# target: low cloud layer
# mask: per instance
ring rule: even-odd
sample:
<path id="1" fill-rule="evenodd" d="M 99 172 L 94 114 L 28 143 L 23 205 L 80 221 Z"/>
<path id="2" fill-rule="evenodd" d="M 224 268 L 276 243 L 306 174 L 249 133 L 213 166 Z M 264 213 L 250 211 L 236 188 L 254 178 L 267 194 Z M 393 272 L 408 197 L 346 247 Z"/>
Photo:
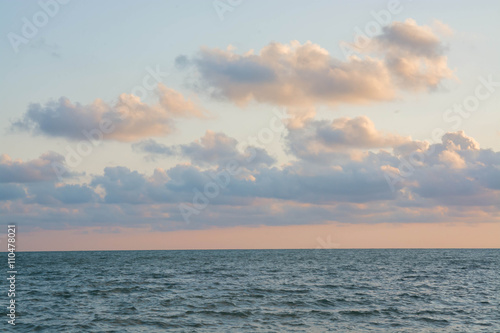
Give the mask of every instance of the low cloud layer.
<path id="1" fill-rule="evenodd" d="M 48 152 L 33 160 L 23 162 L 22 160 L 14 160 L 8 155 L 4 154 L 0 156 L 0 183 L 24 183 L 48 181 L 52 181 L 58 179 L 56 170 L 63 170 L 64 166 L 64 158 L 63 156 L 53 152 Z"/>
<path id="2" fill-rule="evenodd" d="M 186 99 L 178 92 L 160 84 L 157 91 L 159 102 L 154 105 L 145 104 L 136 96 L 128 94 L 120 95 L 117 102 L 111 105 L 99 99 L 88 105 L 82 105 L 78 103 L 73 103 L 64 97 L 56 101 L 49 102 L 44 105 L 38 104 L 31 104 L 21 119 L 12 123 L 11 130 L 27 131 L 33 134 L 39 134 L 51 137 L 62 137 L 72 140 L 90 140 L 98 138 L 127 142 L 153 136 L 162 136 L 170 134 L 174 128 L 174 119 L 181 117 L 202 117 L 205 112 L 191 101 Z"/>
<path id="3" fill-rule="evenodd" d="M 70 178 L 74 178 L 80 175 L 69 170 L 65 164 L 65 159 L 63 156 L 53 152 L 48 152 L 35 159 L 27 161 L 15 160 L 5 154 L 0 156 L 0 201 L 5 201 L 20 200 L 26 205 L 37 204 L 47 205 L 60 204 L 87 203 L 92 201 L 96 195 L 92 189 L 84 185 L 74 185 L 61 183 L 60 181 L 63 177 Z M 22 213 L 21 209 L 18 213 Z"/>
<path id="4" fill-rule="evenodd" d="M 349 155 L 331 155 L 328 161 L 318 160 L 316 156 L 300 154 L 293 150 L 296 160 L 280 167 L 273 164 L 267 152 L 263 151 L 264 161 L 246 169 L 243 164 L 231 175 L 220 161 L 248 157 L 236 148 L 239 143 L 221 133 L 208 132 L 200 139 L 188 144 L 169 147 L 155 142 L 144 142 L 137 145 L 136 149 L 169 156 L 174 152 L 189 160 L 191 164 L 181 164 L 165 170 L 158 167 L 152 175 L 146 175 L 122 166 L 105 168 L 103 175 L 94 175 L 88 184 L 71 185 L 59 183 L 49 176 L 37 175 L 0 185 L 0 211 L 7 220 L 22 220 L 29 224 L 58 228 L 68 225 L 149 225 L 161 230 L 194 229 L 240 225 L 284 225 L 335 222 L 354 223 L 369 222 L 494 222 L 500 220 L 500 153 L 487 149 L 481 149 L 478 143 L 463 132 L 446 133 L 438 143 L 421 142 L 376 130 L 369 119 L 361 118 L 308 122 L 304 142 L 325 149 L 338 145 L 342 150 L 363 149 L 362 154 L 354 158 Z M 14 169 L 12 160 L 3 159 L 0 167 Z M 286 139 L 289 144 L 300 137 L 291 132 Z M 42 158 L 19 167 L 26 168 L 32 164 L 45 163 Z M 187 213 L 190 223 L 185 221 Z"/>

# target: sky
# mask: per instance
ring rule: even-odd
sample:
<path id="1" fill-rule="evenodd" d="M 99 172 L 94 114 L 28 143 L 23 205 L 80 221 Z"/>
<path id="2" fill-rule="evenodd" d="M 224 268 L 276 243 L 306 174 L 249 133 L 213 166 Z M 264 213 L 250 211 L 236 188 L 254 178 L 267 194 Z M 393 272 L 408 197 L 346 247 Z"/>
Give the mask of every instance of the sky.
<path id="1" fill-rule="evenodd" d="M 500 247 L 500 79 L 499 2 L 489 1 L 385 1 L 333 2 L 216 0 L 212 1 L 82 1 L 72 0 L 10 1 L 0 1 L 0 119 L 0 216 L 3 225 L 17 224 L 21 250 L 215 249 L 238 248 L 379 248 Z"/>

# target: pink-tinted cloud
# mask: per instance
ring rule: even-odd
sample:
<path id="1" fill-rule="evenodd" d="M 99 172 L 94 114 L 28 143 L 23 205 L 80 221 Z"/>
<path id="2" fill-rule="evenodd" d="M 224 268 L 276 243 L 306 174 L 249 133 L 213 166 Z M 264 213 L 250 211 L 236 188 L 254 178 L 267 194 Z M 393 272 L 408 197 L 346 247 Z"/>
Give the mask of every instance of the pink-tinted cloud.
<path id="1" fill-rule="evenodd" d="M 445 46 L 441 41 L 439 37 L 430 26 L 419 26 L 413 19 L 409 19 L 403 22 L 395 22 L 383 29 L 383 33 L 379 36 L 375 37 L 370 48 L 384 57 L 387 68 L 396 78 L 396 84 L 403 89 L 414 90 L 435 89 L 445 79 L 453 78 L 453 72 L 448 66 L 447 58 L 444 54 L 446 50 Z M 444 29 L 443 23 L 435 29 L 440 31 Z"/>
<path id="2" fill-rule="evenodd" d="M 222 134 L 209 132 L 201 139 L 174 149 L 186 154 L 193 164 L 180 164 L 165 170 L 158 168 L 151 176 L 123 167 L 107 167 L 102 175 L 94 175 L 89 184 L 73 185 L 58 183 L 48 177 L 46 181 L 24 184 L 12 182 L 24 192 L 17 195 L 5 195 L 9 188 L 0 188 L 0 212 L 6 221 L 19 221 L 28 226 L 55 228 L 70 225 L 106 225 L 111 227 L 148 225 L 158 230 L 198 229 L 239 225 L 281 225 L 314 224 L 331 222 L 358 223 L 369 221 L 373 223 L 458 222 L 500 222 L 500 153 L 480 148 L 476 141 L 462 132 L 448 133 L 443 136 L 442 142 L 433 144 L 409 141 L 396 135 L 376 131 L 366 119 L 344 119 L 331 128 L 332 122 L 327 124 L 325 137 L 347 146 L 346 150 L 369 146 L 370 151 L 363 151 L 359 158 L 332 153 L 326 161 L 313 156 L 295 154 L 297 159 L 279 167 L 268 163 L 260 163 L 247 166 L 244 152 L 235 149 L 237 141 Z M 226 166 L 216 161 L 232 158 L 240 172 L 232 174 L 226 171 Z M 195 209 L 188 222 L 180 205 Z M 416 150 L 420 154 L 418 165 L 408 165 Z M 391 188 L 387 178 L 388 173 L 393 175 Z M 329 148 L 326 144 L 322 149 L 327 153 Z M 316 141 L 322 136 L 310 136 Z M 350 138 L 346 133 L 357 133 Z M 394 145 L 392 152 L 387 145 Z"/>
<path id="3" fill-rule="evenodd" d="M 178 92 L 160 84 L 157 91 L 159 103 L 152 105 L 142 102 L 139 97 L 128 94 L 121 94 L 118 98 L 117 102 L 111 105 L 99 99 L 88 105 L 75 104 L 64 98 L 43 105 L 37 104 L 31 104 L 21 120 L 14 122 L 11 129 L 28 131 L 34 134 L 41 134 L 54 137 L 63 137 L 74 140 L 87 140 L 97 137 L 96 130 L 101 135 L 103 139 L 129 142 L 153 136 L 164 136 L 170 134 L 174 128 L 174 119 L 181 117 L 203 117 L 206 112 L 191 101 L 186 99 Z"/>
<path id="4" fill-rule="evenodd" d="M 53 166 L 55 162 L 59 167 L 63 167 L 64 160 L 63 156 L 53 152 L 49 152 L 41 155 L 39 158 L 28 161 L 24 161 L 17 159 L 12 159 L 9 155 L 5 154 L 0 156 L 0 183 L 27 183 L 32 182 L 53 181 L 57 179 L 57 175 Z"/>
<path id="5" fill-rule="evenodd" d="M 378 148 L 390 148 L 411 142 L 411 138 L 391 133 L 387 133 L 377 130 L 371 120 L 366 115 L 354 118 L 339 118 L 332 121 L 322 120 L 310 120 L 297 127 L 290 127 L 287 139 L 290 152 L 303 159 L 314 159 L 320 161 L 329 161 L 341 154 L 349 154 L 354 150 Z"/>
<path id="6" fill-rule="evenodd" d="M 267 153 L 267 151 L 261 148 L 250 146 L 243 151 L 238 151 L 238 141 L 222 133 L 218 133 L 208 130 L 204 136 L 192 143 L 170 146 L 159 143 L 151 139 L 139 142 L 133 145 L 134 149 L 139 152 L 146 153 L 147 159 L 154 160 L 160 157 L 165 157 L 178 156 L 189 159 L 192 164 L 202 166 L 223 166 L 232 161 L 245 168 L 252 169 L 261 165 L 271 165 L 277 161 Z"/>
<path id="7" fill-rule="evenodd" d="M 301 44 L 297 41 L 293 41 L 289 44 L 271 43 L 265 47 L 257 54 L 251 52 L 241 55 L 234 53 L 233 49 L 223 50 L 206 48 L 201 50 L 199 55 L 194 61 L 203 79 L 213 91 L 214 95 L 226 98 L 240 104 L 253 100 L 261 102 L 287 106 L 309 106 L 317 104 L 359 103 L 377 100 L 385 100 L 393 98 L 394 91 L 389 74 L 382 62 L 376 59 L 355 59 L 345 62 L 333 58 L 327 51 L 316 44 L 309 42 Z"/>
<path id="8" fill-rule="evenodd" d="M 287 44 L 272 42 L 257 53 L 251 50 L 243 54 L 237 54 L 231 46 L 227 50 L 204 48 L 190 61 L 184 56 L 179 57 L 179 62 L 193 64 L 201 77 L 202 85 L 215 96 L 240 104 L 254 101 L 289 107 L 294 115 L 318 105 L 337 105 L 343 103 L 364 103 L 394 99 L 400 91 L 413 91 L 435 89 L 444 79 L 453 78 L 453 72 L 448 67 L 444 44 L 429 26 L 420 26 L 413 20 L 409 19 L 404 22 L 395 22 L 383 29 L 381 34 L 373 38 L 368 49 L 364 49 L 362 57 L 352 56 L 346 61 L 336 59 L 324 48 L 311 42 L 301 43 L 295 40 Z"/>

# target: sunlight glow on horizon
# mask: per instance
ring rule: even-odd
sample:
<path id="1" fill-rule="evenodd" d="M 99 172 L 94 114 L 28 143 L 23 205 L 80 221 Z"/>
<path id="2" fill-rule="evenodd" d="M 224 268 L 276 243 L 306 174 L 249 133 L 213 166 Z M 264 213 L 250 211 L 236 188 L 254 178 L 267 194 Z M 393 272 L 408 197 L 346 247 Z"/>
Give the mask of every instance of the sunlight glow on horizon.
<path id="1" fill-rule="evenodd" d="M 24 233 L 20 230 L 18 242 L 20 251 L 77 251 L 100 250 L 158 250 L 235 249 L 331 249 L 406 248 L 500 248 L 500 225 L 493 223 L 470 224 L 458 223 L 426 223 L 392 224 L 385 223 L 381 224 L 332 224 L 318 225 L 245 227 L 217 228 L 205 230 L 173 231 L 169 232 L 151 231 L 144 229 L 122 228 L 88 228 L 77 230 L 61 230 L 29 232 Z"/>

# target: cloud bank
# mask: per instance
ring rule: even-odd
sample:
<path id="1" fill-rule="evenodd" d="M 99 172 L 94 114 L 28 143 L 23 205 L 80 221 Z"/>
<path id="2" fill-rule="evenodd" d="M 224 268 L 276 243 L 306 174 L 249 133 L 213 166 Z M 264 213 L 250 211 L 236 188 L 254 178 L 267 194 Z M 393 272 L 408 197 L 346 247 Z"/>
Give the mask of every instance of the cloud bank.
<path id="1" fill-rule="evenodd" d="M 26 169 L 25 178 L 15 178 L 0 185 L 0 211 L 6 220 L 20 220 L 29 225 L 58 228 L 70 225 L 149 226 L 160 230 L 199 229 L 237 225 L 284 225 L 338 222 L 348 223 L 435 222 L 498 222 L 500 218 L 500 153 L 487 149 L 482 149 L 476 141 L 461 131 L 443 134 L 441 142 L 432 144 L 377 130 L 368 118 L 361 117 L 350 119 L 343 118 L 332 121 L 310 121 L 305 128 L 290 133 L 284 140 L 295 160 L 278 167 L 266 151 L 262 149 L 260 163 L 245 165 L 247 155 L 238 149 L 238 141 L 221 133 L 207 132 L 203 137 L 188 144 L 168 146 L 153 142 L 142 142 L 135 147 L 140 152 L 152 152 L 168 157 L 175 153 L 189 160 L 189 164 L 180 164 L 168 169 L 157 168 L 153 174 L 146 175 L 122 166 L 105 168 L 103 175 L 94 175 L 89 182 L 75 185 L 57 182 L 50 174 L 34 174 L 27 171 L 31 165 L 45 165 L 44 157 L 34 161 L 18 162 L 18 167 Z M 229 173 L 222 161 L 236 159 L 238 172 Z M 2 170 L 15 170 L 13 161 L 4 157 L 0 164 Z M 298 140 L 315 147 L 314 154 L 306 154 L 307 149 L 296 148 Z M 363 150 L 358 156 L 336 154 L 340 151 Z M 188 224 L 182 207 L 191 209 Z M 413 159 L 418 161 L 409 168 L 408 161 Z M 329 155 L 327 160 L 318 156 Z"/>

